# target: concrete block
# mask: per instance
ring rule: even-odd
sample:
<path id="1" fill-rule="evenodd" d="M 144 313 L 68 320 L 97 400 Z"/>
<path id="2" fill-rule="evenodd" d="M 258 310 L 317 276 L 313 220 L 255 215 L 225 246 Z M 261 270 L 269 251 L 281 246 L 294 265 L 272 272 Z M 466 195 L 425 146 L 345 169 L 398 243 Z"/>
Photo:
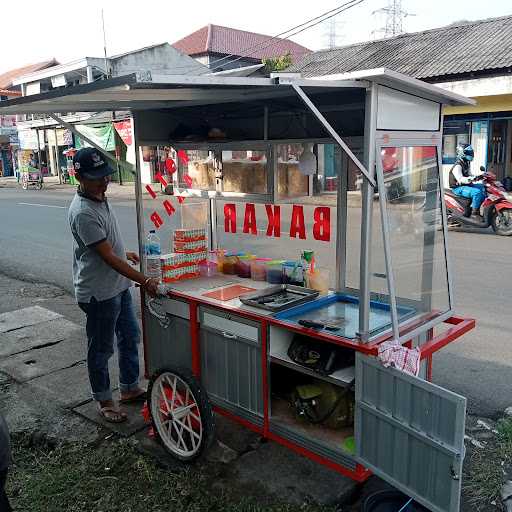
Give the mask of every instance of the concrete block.
<path id="1" fill-rule="evenodd" d="M 18 382 L 24 382 L 74 365 L 85 360 L 86 356 L 86 352 L 85 341 L 79 338 L 67 339 L 55 345 L 16 354 L 0 361 L 0 369 L 9 375 Z"/>
<path id="2" fill-rule="evenodd" d="M 85 333 L 83 328 L 76 324 L 64 318 L 58 318 L 56 319 L 6 332 L 0 333 L 0 357 L 6 357 L 33 349 L 59 343 L 65 339 L 79 337 L 85 340 Z"/>
<path id="3" fill-rule="evenodd" d="M 143 406 L 142 402 L 130 404 L 123 404 L 122 409 L 127 413 L 128 417 L 127 421 L 120 423 L 112 423 L 107 421 L 99 415 L 97 403 L 92 401 L 73 409 L 73 411 L 87 418 L 97 424 L 107 429 L 125 437 L 128 437 L 141 430 L 147 426 L 141 412 Z"/>
<path id="4" fill-rule="evenodd" d="M 0 333 L 11 331 L 17 329 L 31 325 L 34 325 L 61 317 L 61 315 L 59 314 L 39 306 L 32 306 L 25 308 L 0 314 Z"/>
<path id="5" fill-rule="evenodd" d="M 222 443 L 238 453 L 238 454 L 242 454 L 253 449 L 253 446 L 257 445 L 260 438 L 258 434 L 246 428 L 238 423 L 227 418 L 219 414 L 215 414 L 215 430 L 216 438 Z"/>
<path id="6" fill-rule="evenodd" d="M 141 453 L 152 457 L 160 464 L 171 471 L 178 471 L 186 469 L 190 467 L 190 465 L 180 461 L 167 452 L 160 442 L 154 437 L 149 435 L 149 428 L 144 428 L 144 429 L 134 434 L 132 438 L 136 449 Z"/>

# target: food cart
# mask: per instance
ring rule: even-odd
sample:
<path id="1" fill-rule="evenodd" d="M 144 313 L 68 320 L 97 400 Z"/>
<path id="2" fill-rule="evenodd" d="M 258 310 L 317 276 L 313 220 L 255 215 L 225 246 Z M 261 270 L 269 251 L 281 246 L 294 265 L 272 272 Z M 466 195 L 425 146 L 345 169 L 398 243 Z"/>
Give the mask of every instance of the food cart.
<path id="1" fill-rule="evenodd" d="M 154 229 L 162 245 L 163 294 L 155 300 L 141 295 L 146 373 L 150 380 L 149 407 L 156 433 L 169 453 L 183 460 L 193 460 L 205 450 L 213 436 L 215 411 L 272 440 L 360 482 L 375 473 L 433 511 L 459 511 L 462 466 L 464 455 L 465 398 L 431 383 L 433 355 L 474 327 L 474 320 L 458 317 L 453 310 L 453 294 L 441 176 L 442 104 L 469 104 L 471 100 L 386 69 L 309 79 L 285 74 L 266 79 L 174 76 L 128 76 L 6 102 L 0 113 L 47 112 L 66 128 L 74 129 L 53 112 L 131 110 L 134 121 L 138 234 L 142 260 L 150 261 L 144 250 L 147 233 Z M 276 302 L 269 282 L 226 271 L 230 264 L 243 262 L 266 267 L 266 275 L 284 260 L 302 261 L 302 271 L 323 281 L 298 291 L 288 287 Z M 198 278 L 196 267 L 179 279 L 184 263 L 176 255 L 178 247 L 205 252 L 206 270 Z M 292 348 L 301 344 L 314 359 L 325 351 L 338 362 L 331 371 L 295 357 Z M 164 172 L 152 172 L 150 155 L 165 155 Z M 334 397 L 323 413 L 317 410 L 328 393 Z"/>

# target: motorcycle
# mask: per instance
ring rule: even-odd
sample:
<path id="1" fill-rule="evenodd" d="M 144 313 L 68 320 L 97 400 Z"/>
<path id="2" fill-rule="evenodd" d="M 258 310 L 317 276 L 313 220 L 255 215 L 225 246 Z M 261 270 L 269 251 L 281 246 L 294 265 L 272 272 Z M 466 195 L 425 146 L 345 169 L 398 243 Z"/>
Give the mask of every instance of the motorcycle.
<path id="1" fill-rule="evenodd" d="M 491 226 L 497 235 L 506 236 L 512 235 L 512 194 L 508 193 L 492 172 L 486 172 L 484 167 L 479 168 L 484 174 L 475 178 L 474 182 L 480 181 L 484 184 L 486 192 L 486 197 L 480 208 L 482 220 L 471 217 L 471 199 L 459 196 L 453 193 L 452 189 L 445 189 L 444 196 L 449 225 L 459 226 L 459 225 L 485 229 Z"/>

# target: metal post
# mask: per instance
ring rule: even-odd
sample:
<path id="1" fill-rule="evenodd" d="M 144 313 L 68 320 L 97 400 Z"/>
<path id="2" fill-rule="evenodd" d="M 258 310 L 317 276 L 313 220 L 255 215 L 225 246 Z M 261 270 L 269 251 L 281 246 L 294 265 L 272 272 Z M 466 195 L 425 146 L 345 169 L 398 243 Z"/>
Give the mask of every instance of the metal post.
<path id="1" fill-rule="evenodd" d="M 336 291 L 343 292 L 346 287 L 347 267 L 346 269 L 347 246 L 348 201 L 348 169 L 349 171 L 348 159 L 345 153 L 341 150 L 341 160 L 337 169 L 338 184 L 337 191 L 337 228 L 336 251 Z M 336 151 L 335 153 L 335 163 L 336 161 Z"/>
<path id="2" fill-rule="evenodd" d="M 265 106 L 264 109 L 264 115 L 263 138 L 264 140 L 268 140 L 268 130 L 269 122 L 268 124 L 269 115 L 269 111 L 268 106 Z"/>
<path id="3" fill-rule="evenodd" d="M 364 161 L 369 179 L 362 179 L 362 201 L 361 206 L 362 210 L 361 229 L 360 274 L 359 309 L 359 330 L 358 334 L 362 342 L 367 342 L 369 338 L 370 289 L 371 256 L 372 227 L 375 166 L 376 123 L 377 109 L 377 88 L 376 84 L 371 84 L 366 94 L 365 111 L 364 150 Z"/>
<path id="4" fill-rule="evenodd" d="M 141 263 L 141 271 L 143 272 L 145 267 L 144 250 L 144 223 L 143 200 L 140 167 L 140 148 L 139 144 L 138 115 L 135 111 L 132 116 L 133 126 L 135 153 L 135 183 L 136 205 L 137 228 L 138 234 L 139 252 L 139 256 Z"/>
<path id="5" fill-rule="evenodd" d="M 89 65 L 86 67 L 87 83 L 92 83 L 94 80 L 93 75 L 93 71 L 92 66 Z"/>
<path id="6" fill-rule="evenodd" d="M 57 171 L 57 175 L 59 179 L 59 184 L 62 184 L 62 176 L 60 170 L 59 158 L 58 147 L 58 143 L 57 136 L 58 138 L 57 132 L 57 128 L 54 128 L 54 134 L 55 142 L 54 153 L 55 163 Z"/>

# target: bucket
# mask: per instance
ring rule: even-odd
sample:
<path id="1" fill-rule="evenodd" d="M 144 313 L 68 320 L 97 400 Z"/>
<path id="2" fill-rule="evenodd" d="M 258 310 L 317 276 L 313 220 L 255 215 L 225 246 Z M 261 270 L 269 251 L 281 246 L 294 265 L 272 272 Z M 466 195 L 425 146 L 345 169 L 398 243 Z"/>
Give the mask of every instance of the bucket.
<path id="1" fill-rule="evenodd" d="M 362 506 L 362 512 L 429 512 L 429 510 L 414 501 L 405 506 L 411 498 L 397 490 L 383 490 L 375 493 L 367 497 Z"/>

